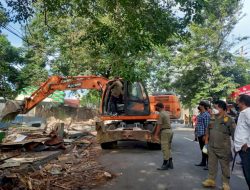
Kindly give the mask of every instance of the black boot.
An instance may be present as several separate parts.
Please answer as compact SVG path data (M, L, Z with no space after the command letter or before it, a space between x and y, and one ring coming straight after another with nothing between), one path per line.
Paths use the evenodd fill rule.
M206 165L207 164L202 162L198 164L195 164L195 166L204 166L205 168Z
M172 158L170 158L168 164L168 168L173 169L173 165Z
M208 170L208 165L207 165L202 169L207 170Z
M169 161L168 160L164 160L163 164L162 164L161 168L157 168L157 170L168 170L168 163Z

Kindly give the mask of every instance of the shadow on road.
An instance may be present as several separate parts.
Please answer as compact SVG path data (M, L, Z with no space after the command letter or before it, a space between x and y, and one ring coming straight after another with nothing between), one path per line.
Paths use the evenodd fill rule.
M100 161L104 166L106 168L114 173L116 173L118 177L111 181L111 183L97 189L100 190L128 190L184 190L204 190L208 188L203 188L201 183L207 176L207 171L200 167L195 166L196 163L200 162L201 156L198 143L193 141L193 130L183 127L183 128L176 126L174 129L174 136L172 149L173 151L174 170L158 171L157 167L161 166L162 162L162 154L160 150L157 151L147 150L147 143L136 141L128 141L118 142L118 149L108 150L104 150L102 156L100 157ZM248 190L240 167L237 166L235 169L231 178L231 190ZM214 190L221 189L222 184L220 174L218 172L217 181L217 186Z

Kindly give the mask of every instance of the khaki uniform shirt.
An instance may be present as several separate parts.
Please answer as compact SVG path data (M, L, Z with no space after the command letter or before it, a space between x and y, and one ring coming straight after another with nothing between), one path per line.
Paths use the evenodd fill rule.
M159 120L158 118L157 124L161 126L161 130L166 129L171 129L170 120L169 114L165 111L161 111L159 115L160 115Z
M123 94L123 89L122 91L123 85L121 82L122 81L117 80L116 81L115 80L111 86L112 90L111 91L111 95L115 97L119 98L120 95Z
M208 129L209 139L209 145L211 148L215 148L227 150L231 150L231 145L230 136L234 137L233 136L234 134L235 124L234 119L231 117L226 115L225 117L219 118L218 116L214 116L210 118L210 121Z

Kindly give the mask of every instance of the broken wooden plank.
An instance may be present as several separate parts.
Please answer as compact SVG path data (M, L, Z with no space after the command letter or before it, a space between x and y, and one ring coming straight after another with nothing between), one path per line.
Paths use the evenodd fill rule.
M76 140L74 139L63 139L65 145L66 144L70 144Z
M37 158L11 158L7 160L6 159L5 163L18 162L21 164L22 163L31 163L35 161L36 161Z
M8 162L10 163L5 163L0 165L0 169L12 167L15 167L20 166L20 163L16 162Z
M33 142L43 142L50 139L50 137L46 137L44 138L40 138L32 139L28 139L23 141L17 142L11 142L1 143L0 146L9 146L18 145L16 146L21 145L22 145Z
M16 153L16 154L9 156L3 157L5 158L1 157L2 159L1 158L0 163L4 163L2 162L9 159L20 155L20 153Z

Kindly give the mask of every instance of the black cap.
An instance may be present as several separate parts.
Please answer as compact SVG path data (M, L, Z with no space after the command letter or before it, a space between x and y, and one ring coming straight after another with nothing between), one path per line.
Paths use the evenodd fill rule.
M161 102L157 102L159 103L155 104L155 106L160 108L164 108L164 106Z

